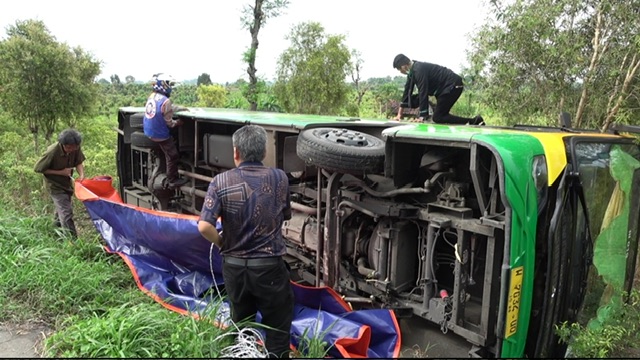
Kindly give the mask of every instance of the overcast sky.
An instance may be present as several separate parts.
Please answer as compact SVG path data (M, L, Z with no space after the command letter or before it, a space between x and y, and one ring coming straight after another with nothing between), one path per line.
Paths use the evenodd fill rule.
M241 55L250 45L250 32L241 28L240 17L242 5L254 1L238 0L191 0L169 1L112 0L108 1L35 0L5 1L0 12L1 39L6 39L6 28L19 20L35 19L42 21L58 41L83 48L103 63L101 77L108 78L115 73L123 80L128 75L145 82L156 72L170 73L179 80L196 79L201 73L208 73L214 82L224 83L247 77ZM400 75L392 66L392 59L399 53L404 53L412 59L436 63L460 72L470 46L468 35L482 23L485 13L480 0L291 0L285 15L270 20L260 31L256 65L259 75L271 81L274 77L278 57L289 45L285 37L294 25L302 22L315 21L321 23L328 34L344 34L349 47L361 52L364 63L362 78Z

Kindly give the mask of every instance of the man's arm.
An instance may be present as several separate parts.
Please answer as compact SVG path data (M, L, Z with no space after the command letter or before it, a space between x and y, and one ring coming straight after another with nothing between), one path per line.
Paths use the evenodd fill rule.
M77 166L76 164L76 169L78 173L78 178L80 181L84 180L85 176L85 174L83 162L85 161L85 157L81 148L78 148L76 156L76 160Z
M429 93L429 86L428 75L423 67L422 71L417 71L414 73L416 77L416 84L419 91L418 95L419 99L419 118L426 119L429 115L429 99L428 101Z
M222 239L215 225L219 218L221 209L217 194L217 183L218 177L214 177L210 183L203 203L198 221L198 229L203 237L220 248L222 247L223 243Z
M47 169L41 172L42 174L49 175L50 175L71 176L73 168L67 168L59 170Z
M83 163L81 163L76 166L76 169L78 173L78 180L82 181L83 179L84 181L84 167Z
M283 211L284 219L285 220L290 220L292 217L291 201L290 197L289 184L288 178L285 172L281 170L280 170L282 178L282 183L284 184L285 202L285 206Z
M181 106L172 104L172 108L174 113L177 112L184 111L188 111L190 110L186 107Z
M52 155L48 152L47 152L38 160L34 166L34 171L38 173L46 174L45 171L49 170L50 164L51 166ZM49 173L52 174L59 175L63 175L65 174L59 173Z
M402 119L403 111L403 107L401 106L398 107L398 112L396 118L395 116L394 120L400 120Z
M171 100L169 99L168 99L162 104L161 109L164 120L169 128L172 128L178 125L180 125L180 121L173 120L174 111L174 107Z
M215 226L207 221L203 220L198 220L198 229L202 236L209 241L214 244L219 248L223 247L222 246L222 239L219 234Z
M36 163L34 167L34 172L41 173L45 175L54 175L67 176L71 176L73 168L67 168L56 170L48 168L50 167L53 155L48 153L42 156Z
M412 90L413 86L412 82L409 76L408 75L405 85L405 87L401 101L398 108L398 112L396 118L395 116L394 120L401 120L402 118L403 112L403 108L409 106L409 98L411 95Z

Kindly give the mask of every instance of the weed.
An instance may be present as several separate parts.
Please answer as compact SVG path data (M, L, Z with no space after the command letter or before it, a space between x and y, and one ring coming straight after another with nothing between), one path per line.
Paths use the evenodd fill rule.
M179 358L193 357L202 358L218 358L224 348L232 343L233 337L222 336L227 331L206 321L200 321L191 316L185 316L168 311L155 303L143 302L135 303L127 303L108 309L104 314L88 317L72 316L63 323L62 329L46 340L44 353L48 357L116 357L123 358L146 357Z
M593 326L584 326L578 323L564 323L556 327L556 332L562 341L569 344L569 353L571 357L584 358L591 358L620 357L630 350L628 345L637 343L640 339L638 331L640 320L640 292L633 290L628 301L620 306L613 306L608 309L609 313L601 323Z
M45 341L45 356L54 357L201 357L214 358L226 354L239 355L236 338L243 339L246 354L259 355L261 339L248 330L262 325L254 324L220 327L221 317L220 301L209 300L207 308L202 313L185 316L164 309L137 289L127 266L119 257L103 251L103 242L89 217L83 204L77 199L73 200L74 216L79 234L78 240L74 240L53 226L53 205L45 186L43 176L33 171L33 166L47 145L41 135L33 136L25 125L12 119L0 110L0 153L0 215L0 322L41 322L53 329L54 334ZM116 175L117 171L113 155L117 138L115 114L115 104L122 105L122 99L113 95L111 103L105 105L105 115L78 121L78 128L83 135L83 151L85 155L85 175L89 178L100 175ZM146 85L135 87L138 100L130 99L132 105L143 104L148 94ZM35 140L39 142L39 154L35 150ZM113 187L118 187L115 177ZM187 105L188 101L177 101ZM195 95L195 85L191 92ZM248 349L258 350L252 353Z
M329 332L336 324L338 320L335 321L328 326L324 331L320 331L321 319L321 313L318 311L318 316L315 322L315 326L311 334L308 326L299 337L297 349L293 353L293 358L313 358L317 359L326 357L331 349L331 346L324 339Z

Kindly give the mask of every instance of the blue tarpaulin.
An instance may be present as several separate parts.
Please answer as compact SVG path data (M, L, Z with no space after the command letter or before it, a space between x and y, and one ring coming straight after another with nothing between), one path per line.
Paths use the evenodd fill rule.
M111 177L103 176L76 182L75 195L86 207L96 228L104 240L106 251L120 255L128 265L139 288L168 309L184 314L200 314L211 306L212 289L223 288L222 259L216 248L199 234L196 216L151 210L125 204L112 186ZM331 346L329 356L344 358L366 357L371 358L398 358L401 342L400 330L393 311L385 309L354 310L332 289L325 287L308 287L291 282L295 297L294 319L292 325L292 346L296 347L301 336L321 337ZM215 317L222 327L229 321L229 306L225 304L218 308Z

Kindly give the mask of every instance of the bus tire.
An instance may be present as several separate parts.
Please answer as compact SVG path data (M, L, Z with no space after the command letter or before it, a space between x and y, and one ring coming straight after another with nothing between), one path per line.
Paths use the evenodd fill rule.
M307 165L311 165L335 172L348 174L379 173L384 169L385 143L380 139L372 135L347 129L329 128L315 128L302 131L298 137L296 147L297 154Z
M144 148L150 148L158 146L158 144L145 135L144 132L138 131L134 131L136 132L131 133L131 145Z

